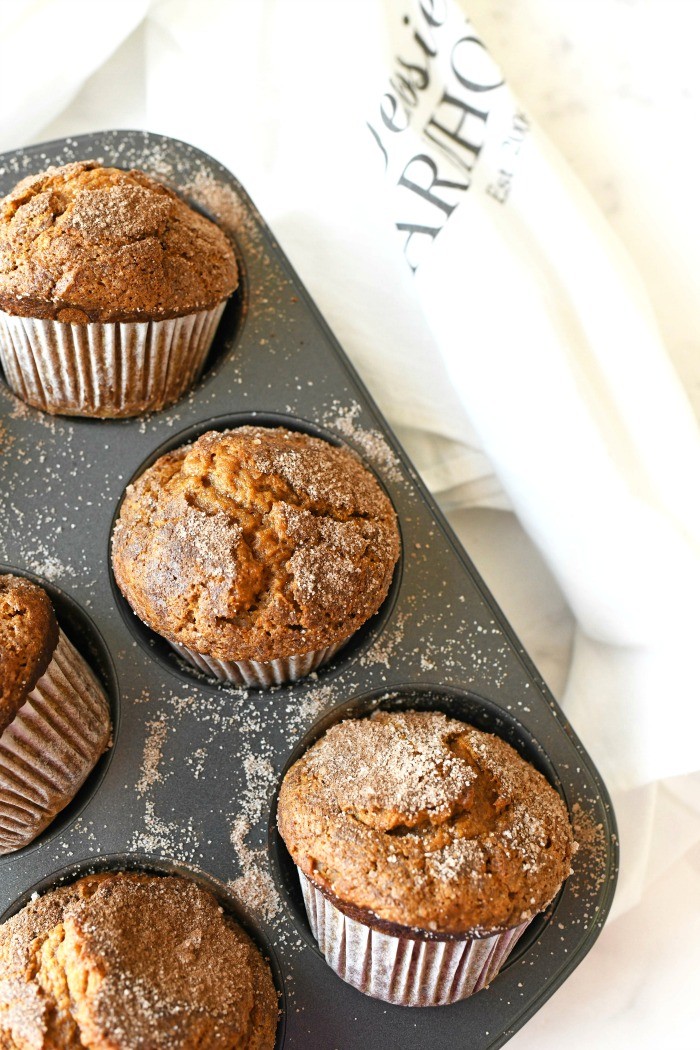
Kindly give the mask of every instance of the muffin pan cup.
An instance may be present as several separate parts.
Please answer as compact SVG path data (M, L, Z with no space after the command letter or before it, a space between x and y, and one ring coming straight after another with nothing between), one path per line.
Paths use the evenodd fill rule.
M387 934L349 916L336 906L297 868L310 928L328 964L343 980L367 995L399 1006L426 1007L455 1003L485 988L497 974L530 922L488 937L441 940Z
M347 638L324 648L307 653L264 662L251 660L226 661L196 652L176 643L170 643L180 656L199 670L223 682L227 682L236 686L252 688L264 688L296 681L321 667L334 657L347 642Z
M451 718L503 737L563 795L555 770L534 739L517 719L497 711L486 699L459 690L406 685L389 692L375 691L339 704L310 729L296 745L284 769L271 809L268 846L273 877L303 936L311 942L338 976L364 994L396 1005L416 1007L439 1006L459 1002L489 986L529 928L535 936L545 920L542 912L522 924L479 936L444 934L398 926L362 915L361 910L329 898L295 865L276 826L279 789L286 773L331 726L345 719L369 717L376 710L398 711L413 710L439 711Z
M104 725L109 713L107 700L101 687L87 664L63 632L59 629L59 639L50 662L12 721L0 736L0 854L28 845L76 795L110 742L111 728Z
M72 824L99 785L111 761L119 726L120 703L115 671L103 639L85 610L48 580L11 564L0 563L0 575L24 576L42 588L50 598L59 626L59 639L48 666L9 725L0 735L0 888L2 884L2 854L17 858L41 847ZM110 722L106 733L104 723L105 711Z
M25 174L86 157L124 168L138 167L180 190L188 201L220 222L236 242L244 281L223 314L201 377L190 392L168 409L136 420L94 420L48 416L19 401L0 381L0 560L56 581L93 618L115 667L121 699L119 736L99 771L34 846L0 858L0 912L65 863L89 864L94 856L148 854L205 871L239 898L279 955L289 1000L285 1047L353 1050L378 1045L443 1049L500 1047L554 991L592 947L612 902L617 866L615 824L607 793L589 757L406 457L245 191L225 168L193 147L142 131L112 131L35 146L0 157L0 193L6 193ZM409 1011L363 995L332 973L310 932L296 872L285 872L297 887L284 893L269 875L265 845L275 788L296 744L317 721L352 697L389 693L409 687L447 697L470 695L474 724L509 734L513 718L523 730L539 767L556 783L568 806L580 845L573 874L547 913L530 923L490 987L450 1006ZM331 660L295 683L267 689L239 689L184 663L167 644L140 624L112 589L108 558L112 523L126 484L165 449L187 442L225 416L250 421L302 424L350 445L380 478L398 514L404 552L386 605ZM82 653L81 637L66 631Z
M26 403L50 413L77 416L123 418L162 408L174 402L190 388L200 374L226 304L222 302L211 309L171 319L157 321L74 324L16 316L0 311L0 360L8 385Z
M283 1050L286 1022L286 999L284 979L278 958L270 942L260 931L250 915L245 912L224 885L195 867L190 867L166 857L153 857L143 854L119 854L99 857L69 865L51 873L31 887L0 916L0 923L4 922L17 913L36 896L42 896L62 886L69 885L89 875L111 872L133 872L170 877L178 877L190 880L215 897L226 913L231 916L251 939L269 966L278 999L278 1020L274 1050Z
M297 681L321 668L349 644L354 651L366 644L368 636L372 637L390 613L400 583L401 559L400 553L387 596L377 612L351 634L320 649L267 661L243 660L221 660L186 647L151 630L137 616L120 590L110 566L110 575L114 596L127 624L139 642L155 652L172 670L176 667L187 675L187 668L194 668L197 681L204 675L212 681L248 689L264 689ZM297 417L270 413L238 413L211 419L180 434L155 450L129 481L129 486L162 456L178 448L189 446L207 431L225 432L242 426L253 425L271 428L280 427L305 433L335 445L340 444L337 435ZM122 503L120 499L114 515L111 533L120 517ZM365 464L381 486L381 478ZM179 658L175 665L173 653Z

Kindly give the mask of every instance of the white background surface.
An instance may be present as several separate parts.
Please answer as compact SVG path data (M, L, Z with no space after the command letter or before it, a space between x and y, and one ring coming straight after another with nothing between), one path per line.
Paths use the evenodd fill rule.
M700 116L700 67L691 51L700 26L700 4L671 0L664 3L617 0L522 0L516 5L475 0L469 10L524 106L565 157L623 241L646 284L666 346L698 411L700 404L700 264L700 207L687 188L687 174L698 151L687 135ZM697 821L690 809L683 813L659 787L655 844L652 848L642 903L608 924L595 948L567 983L509 1045L521 1048L691 1048L698 1045L700 958L700 850ZM653 877L683 835L678 823L687 817L695 844L659 878ZM673 718L676 697L659 697L659 718ZM698 807L700 787L688 777L683 786L687 800ZM689 694L698 697L698 683L688 681ZM622 851L635 849L635 843L622 840ZM511 616L515 615L503 593L499 596Z
M137 0L103 4L69 0L21 4L6 0L0 7L2 99L0 146L6 149L53 137L106 127L136 126L184 138L215 155L238 175L278 236L314 297L444 505L468 550L554 691L561 696L568 672L574 621L552 575L513 515L486 468L479 477L480 452L458 405L435 372L435 388L386 371L382 355L405 347L406 363L431 351L431 336L412 302L407 277L390 274L396 298L381 315L371 310L373 266L350 200L341 198L343 155L325 153L319 144L330 127L342 122L348 152L364 132L362 124L382 87L363 72L381 63L379 1L301 0L223 5ZM698 411L700 407L700 212L697 201L696 129L700 115L699 2L685 0L464 0L466 9L529 115L563 155L625 245L644 280L670 357ZM564 986L511 1042L521 1050L695 1048L700 1017L700 780L686 776L619 794L615 801L627 832L622 842L624 883L614 915L590 954ZM700 702L697 681L687 681L688 696L659 695L659 720L668 721L693 696ZM430 437L430 399L440 391L440 412L454 422L454 434ZM36 75L30 85L26 73L28 52ZM650 425L663 426L649 403Z

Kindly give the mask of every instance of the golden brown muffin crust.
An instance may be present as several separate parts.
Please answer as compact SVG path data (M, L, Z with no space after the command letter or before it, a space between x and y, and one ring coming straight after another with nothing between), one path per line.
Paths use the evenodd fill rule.
M392 933L410 927L437 935L485 935L520 924L544 909L569 873L574 840L564 802L542 776L502 740L437 712L379 712L366 719L350 719L334 726L286 773L279 796L278 826L292 858L310 880L338 906L356 918Z
M113 537L113 568L118 585L137 615L159 634L176 643L221 660L266 660L314 651L348 637L378 609L387 594L400 548L394 508L372 475L351 452L305 434L286 430L246 426L226 432L208 432L191 445L163 456L128 489Z
M52 168L24 179L0 203L0 308L11 314L74 323L158 320L206 310L227 298L238 285L238 274L233 250L223 231L192 209L173 192L141 172L104 168L92 160Z
M277 998L270 971L250 939L208 893L186 879L127 873L113 873L89 877L41 897L0 927L0 1049L5 1050L129 1050L193 1050L200 1047L225 1050L272 1050L277 1024Z
M48 666L58 641L58 626L50 600L41 587L24 578L3 574L0 578L0 734L9 725Z

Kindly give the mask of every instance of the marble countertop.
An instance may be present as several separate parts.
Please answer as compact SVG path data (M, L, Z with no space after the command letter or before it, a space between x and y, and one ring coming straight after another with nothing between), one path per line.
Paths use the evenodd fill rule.
M692 0L521 0L515 5L504 0L470 0L465 6L530 116L549 137L589 191L625 245L644 280L669 352L700 414L700 328L698 206L693 186L696 148L693 131L700 113L700 70L694 48L700 26L700 6Z

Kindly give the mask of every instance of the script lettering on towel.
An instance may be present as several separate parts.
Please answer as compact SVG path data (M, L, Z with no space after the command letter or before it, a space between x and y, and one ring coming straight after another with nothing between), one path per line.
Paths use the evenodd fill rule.
M483 191L502 204L508 198L518 154L528 127L526 117L516 111L499 70L470 25L451 0L414 0L412 16L405 15L395 28L396 48L388 89L380 100L377 116L367 124L382 157L385 170L393 190L394 225L403 239L404 258L415 273L426 251L444 227L483 168ZM492 153L491 162L483 163L482 154Z

